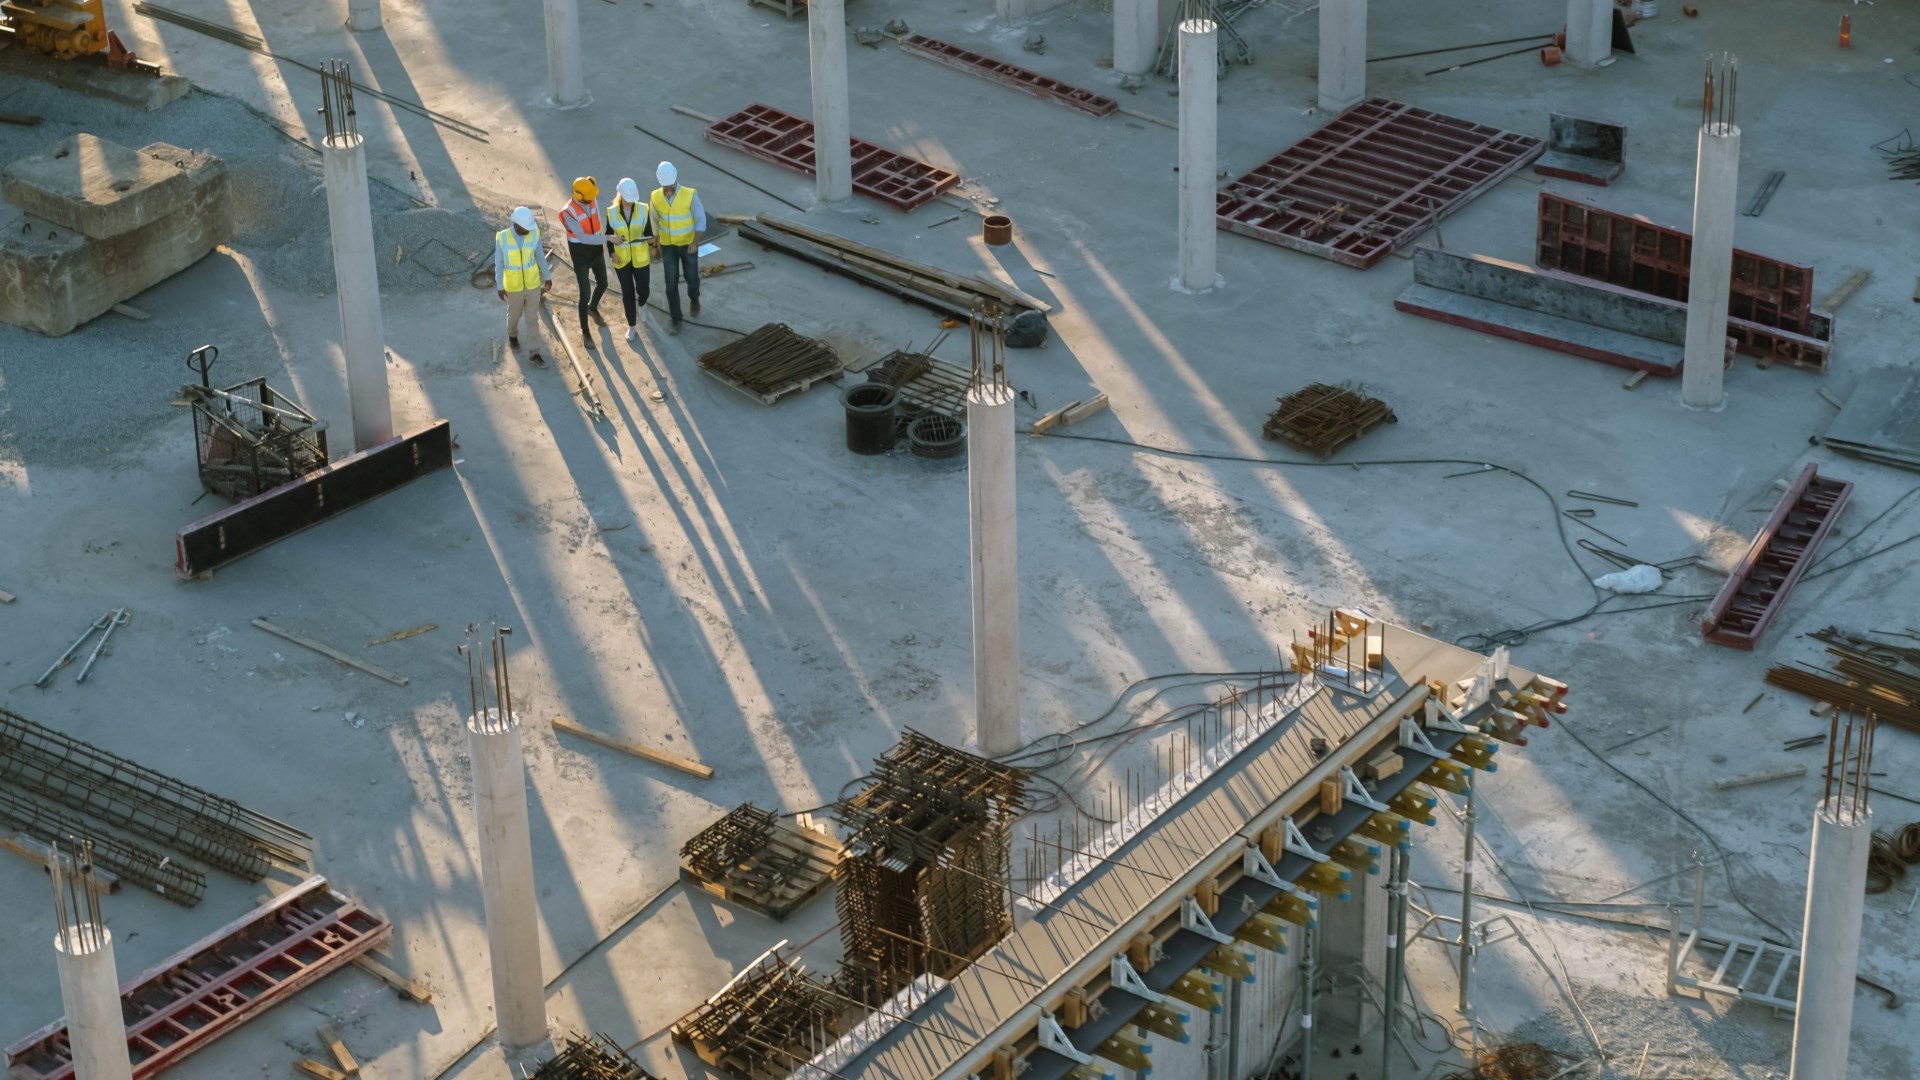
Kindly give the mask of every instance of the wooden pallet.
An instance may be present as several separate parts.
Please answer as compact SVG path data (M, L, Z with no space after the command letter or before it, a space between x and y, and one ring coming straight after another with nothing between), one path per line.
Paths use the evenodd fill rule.
M766 406L772 406L782 397L803 391L820 381L838 381L844 374L844 368L836 368L831 371L817 373L797 379L766 392L757 391L732 378L704 366L701 370L723 384Z
M798 822L782 817L760 853L780 859L797 860L805 865L801 873L769 875L751 855L717 879L703 876L683 861L679 874L683 880L720 899L753 910L779 922L826 888L845 850L823 827L813 826L810 815L801 815Z

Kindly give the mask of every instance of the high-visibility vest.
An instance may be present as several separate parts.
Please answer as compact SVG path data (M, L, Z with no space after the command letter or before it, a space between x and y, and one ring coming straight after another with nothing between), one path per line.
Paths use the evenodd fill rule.
M505 292L512 293L539 288L543 283L539 257L541 239L537 227L523 237L511 228L499 232L496 237L497 254L502 264L502 287Z
M570 220L578 225L578 232L589 235L601 232L600 214L595 204L590 203L583 206L576 200L570 200L558 214L564 234L571 243L575 229L570 226Z
M623 268L631 264L637 267L647 266L650 262L649 246L642 238L648 222L647 215L636 205L617 201L605 211L605 224L607 233L620 237L620 242L612 245L612 265L616 268Z
M671 200L665 198L664 189L657 188L652 192L650 201L653 217L656 237L661 244L683 246L693 243L695 232L692 204L696 193L694 188L680 184Z

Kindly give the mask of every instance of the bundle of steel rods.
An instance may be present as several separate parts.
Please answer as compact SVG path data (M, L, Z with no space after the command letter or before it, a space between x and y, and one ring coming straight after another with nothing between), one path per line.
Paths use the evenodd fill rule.
M1920 181L1920 147L1911 147L1888 154L1891 179L1913 180Z
M588 1039L576 1035L568 1037L565 1047L558 1056L545 1062L531 1075L530 1080L655 1080L622 1047L604 1034Z
M0 708L0 779L16 786L250 880L264 877L269 859L299 865L311 858L312 838L297 828Z
M1838 658L1833 671L1818 668L1781 665L1770 668L1765 679L1767 683L1853 711L1873 713L1879 721L1920 733L1920 679L1873 659L1862 651L1844 646L1832 646L1827 651Z
M181 906L194 906L203 896L206 882L204 872L158 852L95 829L88 823L67 815L31 797L0 786L0 819L49 846L79 840L90 843L94 861L118 875L122 880L147 889Z
M1267 438L1282 441L1325 457L1341 444L1357 438L1379 422L1397 422L1397 417L1383 401L1365 396L1351 388L1315 383L1279 399L1279 408L1270 414L1263 430Z
M738 340L703 354L698 361L701 367L736 385L760 394L771 393L796 382L832 374L841 366L833 351L818 341L800 335L785 324L768 324Z

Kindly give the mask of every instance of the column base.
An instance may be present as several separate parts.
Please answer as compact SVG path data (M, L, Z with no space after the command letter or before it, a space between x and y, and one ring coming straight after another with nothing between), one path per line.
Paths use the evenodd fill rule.
M1199 288L1193 288L1183 284L1180 275L1176 274L1169 281L1170 290L1184 295L1197 296L1210 294L1225 287L1226 283L1223 276L1216 274L1211 285Z

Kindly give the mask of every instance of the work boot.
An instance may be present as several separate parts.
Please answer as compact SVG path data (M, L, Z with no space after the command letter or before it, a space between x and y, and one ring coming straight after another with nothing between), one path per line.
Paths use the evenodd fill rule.
M699 298L697 296L690 298L690 315L697 316L701 314L701 304Z
M607 326L606 320L597 309L590 309L588 314L598 326L603 327Z
M678 319L673 319L670 324L669 333L673 335L678 335L681 329L682 321Z
M515 335L510 335L508 339L509 348L519 349L520 343L518 337Z
M597 352L596 346L592 337L587 335L583 335L583 342L585 350L590 353Z
M629 324L626 331L626 340L631 341L636 340L638 336L637 329L633 324Z
M529 355L529 362L534 366L540 368L544 368L546 363L540 352L536 351Z

